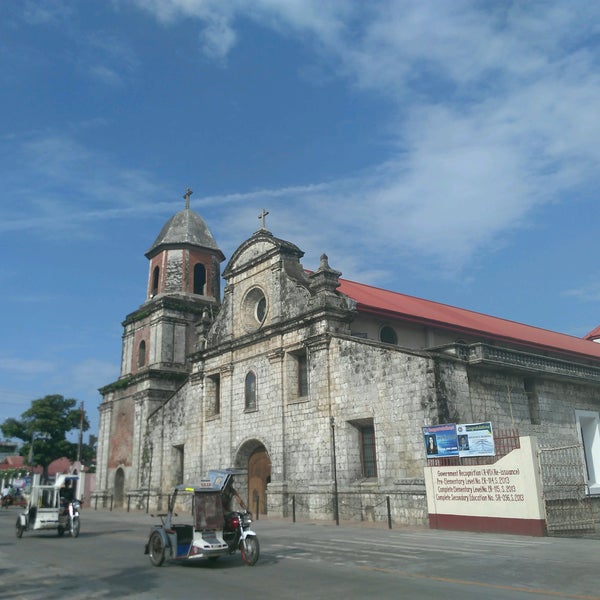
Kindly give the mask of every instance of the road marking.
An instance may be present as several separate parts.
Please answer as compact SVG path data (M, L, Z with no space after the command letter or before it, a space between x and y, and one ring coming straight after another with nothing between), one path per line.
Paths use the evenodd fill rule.
M308 543L304 544L296 542L292 545L282 545L284 544L271 545L271 547L275 547L289 549L300 549L303 554L314 555L317 550L323 554L339 554L340 550L339 546L331 547L328 543L326 546L323 542L319 543ZM391 557L396 558L414 559L418 557L414 553L408 554L404 554L396 552L392 552L381 550L362 549L362 556L370 556L370 555Z
M409 578L437 581L445 583L478 587L538 595L543 595L561 598L566 598L576 600L600 600L600 596L583 595L536 588L526 588L501 584L497 584L452 578L426 575L398 571L391 569L376 567L359 567L359 568L372 571L386 573Z

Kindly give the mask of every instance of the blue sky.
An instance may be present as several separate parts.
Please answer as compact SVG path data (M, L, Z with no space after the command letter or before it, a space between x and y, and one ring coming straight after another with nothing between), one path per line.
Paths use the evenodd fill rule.
M33 399L56 393L83 401L97 433L98 388L118 378L123 318L145 300L148 267L144 254L168 218L183 207L186 186L194 190L191 206L204 218L226 257L258 228L261 208L268 210L267 227L277 236L293 242L305 251L304 267L317 268L321 252L346 278L582 337L600 323L600 279L597 223L600 176L600 5L592 2L345 1L337 0L72 0L6 0L0 3L0 226L2 309L0 317L0 420L21 415Z

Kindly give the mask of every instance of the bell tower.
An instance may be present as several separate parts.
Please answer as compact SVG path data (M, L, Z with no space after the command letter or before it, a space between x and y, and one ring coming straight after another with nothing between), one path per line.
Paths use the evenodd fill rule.
M100 422L98 448L97 487L113 494L117 505L125 491L140 487L141 475L137 467L144 464L142 442L148 416L172 396L191 374L188 357L195 349L197 324L216 313L220 304L220 264L225 258L203 219L189 207L192 191L188 188L184 194L185 208L172 216L163 227L155 241L145 255L149 261L149 269L145 303L125 317L120 375L117 381L100 389L103 399L100 408Z
M206 224L201 217L190 209L190 197L193 192L188 188L184 196L185 202L185 209L175 214L165 225L146 255L150 262L147 296L147 301L164 294L179 294L199 296L212 300L219 298L220 264L224 258Z
M121 377L149 368L158 368L188 372L187 355L194 349L195 337L195 323L199 321L203 313L214 314L220 302L220 263L225 259L204 220L190 208L190 198L192 191L188 188L184 196L185 208L173 215L163 227L156 239L145 255L149 261L149 270L145 304L126 318L121 373Z

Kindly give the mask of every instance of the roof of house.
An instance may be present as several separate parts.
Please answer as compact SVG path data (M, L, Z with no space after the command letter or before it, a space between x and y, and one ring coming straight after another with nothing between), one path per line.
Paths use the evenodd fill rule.
M600 337L600 326L599 326L594 329L584 336L584 339L588 340L592 340L599 339Z
M20 468L24 466L24 457L17 455L8 456L3 459L0 463L0 470L5 470L17 468Z
M347 280L340 279L339 291L355 301L359 311L390 318L397 318L423 325L433 326L453 331L458 334L469 335L510 344L516 344L543 351L552 351L564 354L576 354L581 358L600 359L600 344L585 339L467 310Z
M55 475L59 473L68 473L72 464L71 460L65 457L61 457L51 462L48 466L48 475L51 476Z
M44 469L40 466L31 467L25 464L25 457L18 455L13 455L5 458L0 464L0 470L19 469L41 473ZM48 475L53 476L59 473L64 473L69 471L73 463L67 457L61 457L51 462L48 466Z

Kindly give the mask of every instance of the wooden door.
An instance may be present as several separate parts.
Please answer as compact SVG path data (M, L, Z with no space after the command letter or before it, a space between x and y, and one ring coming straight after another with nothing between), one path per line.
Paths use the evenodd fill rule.
M267 485L271 479L271 464L269 456L263 445L254 451L249 458L248 467L248 494L249 510L254 513L267 514Z

